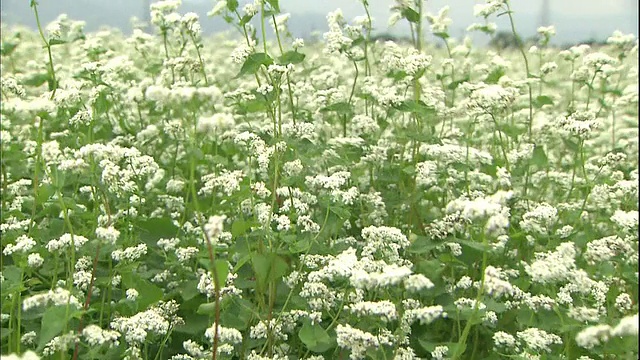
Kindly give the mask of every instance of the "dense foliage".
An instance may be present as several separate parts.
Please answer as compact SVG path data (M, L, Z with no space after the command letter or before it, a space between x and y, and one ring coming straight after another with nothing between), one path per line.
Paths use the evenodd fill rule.
M479 21L467 29L496 37L495 16L509 16L515 47L495 51L472 47L470 40L449 37L447 7L436 14L424 13L422 0L396 0L390 23L407 22L412 30L410 44L371 39L374 26L366 0L361 0L363 15L347 22L339 9L329 14L323 43L307 44L287 31L287 15L277 0L217 1L209 16L222 16L239 35L202 38L197 14L179 12L180 0L166 0L151 4L152 35L138 28L129 36L110 30L84 34L83 24L63 16L36 31L2 27L2 76L1 353L12 359L524 359L632 359L638 357L638 39L616 31L602 48L578 45L562 51L548 45L555 28L541 27L535 44L526 44L518 35L508 0L490 0L473 8ZM429 30L445 47L424 43ZM267 42L267 28L271 27L277 37ZM30 3L39 25L38 3Z

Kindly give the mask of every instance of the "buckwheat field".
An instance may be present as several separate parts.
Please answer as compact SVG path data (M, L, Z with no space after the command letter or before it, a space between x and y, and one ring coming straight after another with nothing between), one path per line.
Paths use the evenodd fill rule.
M207 16L224 18L234 35L202 36L200 24L211 19L180 11L181 0L166 0L150 4L151 26L144 32L141 24L129 36L113 29L85 34L83 23L62 15L51 24L41 23L36 0L24 3L31 8L39 28L2 27L1 184L1 359L132 359L157 360L248 359L384 359L638 359L638 40L617 30L601 45L550 46L555 27L540 27L536 39L521 39L509 0L488 0L473 7L477 22L466 29L492 40L501 30L513 36L512 48L474 47L469 39L450 37L448 8L428 14L423 0L395 0L391 19L371 20L368 0L360 0L362 16L347 20L339 9L327 15L326 31L317 42L304 41L288 30L289 15L279 0L217 1ZM374 29L388 22L411 29L409 40L392 42L374 38ZM496 17L509 19L509 27L496 29Z

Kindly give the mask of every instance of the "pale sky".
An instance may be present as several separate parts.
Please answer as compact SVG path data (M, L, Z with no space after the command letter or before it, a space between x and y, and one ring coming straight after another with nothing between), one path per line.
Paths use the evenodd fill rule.
M638 0L549 0L549 22L555 26L557 34L552 42L556 44L574 43L591 39L604 40L617 30L638 35ZM125 33L129 17L133 16L142 17L144 1L139 0L45 0L39 2L43 22L52 21L59 13L67 13L71 18L86 21L88 29L96 29L104 25L120 27ZM323 32L327 30L325 15L340 7L348 20L365 13L360 0L280 0L281 10L291 13L290 25L296 36L304 37L313 31ZM426 12L436 13L447 4L450 8L449 15L452 19L450 27L450 35L460 40L465 34L465 30L471 23L483 21L473 16L473 5L485 2L481 0L425 0ZM511 0L517 31L525 38L533 36L540 23L543 0ZM392 0L368 0L374 21L373 25L377 33L390 32L396 35L408 35L408 28L404 22L389 30L387 26L390 13L389 8L396 2ZM27 0L2 0L2 21L8 24L15 22L34 26L33 15ZM214 6L216 0L184 0L180 12L195 11L200 15L203 28L216 31L228 28L220 18L206 18L206 12ZM498 24L498 31L510 31L507 15L499 18L492 16L489 20ZM486 43L488 39L486 35L477 33L471 38L477 43ZM251 0L240 0L241 5ZM428 34L428 25L424 29Z
M638 0L549 0L550 23L556 25L558 41L583 40L590 37L606 38L615 30L638 35ZM295 15L295 13L313 12L326 13L340 7L347 18L363 14L361 1L355 0L326 0L320 1L280 0L281 8ZM472 23L481 20L473 17L473 6L484 1L472 0L426 0L426 11L436 14L444 6L449 5L450 9L449 14L453 21L450 27L453 36L459 36L463 30ZM511 0L517 30L532 36L539 24L543 0ZM389 15L389 7L395 2L391 0L369 0L370 7L375 24L379 29L386 28ZM495 16L489 20L498 23L498 30L505 29L508 25L506 15L496 20Z

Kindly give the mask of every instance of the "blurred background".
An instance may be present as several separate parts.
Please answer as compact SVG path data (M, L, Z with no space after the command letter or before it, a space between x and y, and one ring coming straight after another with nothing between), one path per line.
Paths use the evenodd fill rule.
M566 46L578 43L603 42L615 30L638 35L638 0L512 0L512 6L517 30L523 38L533 37L538 26L555 24L557 34L551 43L560 46ZM131 33L130 17L134 16L142 20L148 18L148 5L155 0L39 0L39 11L44 25L53 20L61 13L67 13L71 19L86 21L86 32L98 30L106 26L118 28L125 34ZM325 15L340 7L348 20L365 13L359 0L280 0L281 11L291 13L290 28L292 35L310 40L327 30ZM473 5L484 1L472 0L429 0L425 2L427 12L435 14L446 5L450 6L449 15L453 21L450 27L450 35L459 39L464 36L466 27L472 23L483 21L473 16ZM6 25L21 24L35 28L34 16L28 0L1 0L0 5L2 23ZM220 17L209 18L205 15L213 6L216 0L184 0L179 13L193 12L198 13L204 34L209 34L230 29ZM395 2L390 0L369 0L376 35L408 36L408 26L400 24L388 29L389 7ZM508 17L489 18L498 24L498 31L508 31ZM485 45L489 40L486 35L475 33L472 38L475 45ZM427 39L435 40L427 35Z

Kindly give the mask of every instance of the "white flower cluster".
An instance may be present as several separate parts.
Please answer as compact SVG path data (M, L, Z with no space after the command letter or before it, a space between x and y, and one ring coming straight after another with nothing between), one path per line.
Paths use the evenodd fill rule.
M376 258L384 260L388 263L400 263L401 260L399 251L410 245L410 242L400 229L392 227L380 226L382 227L371 226L362 229L361 235L365 245L363 246L361 256L376 259Z
M236 344L241 343L243 338L241 332L236 329L218 326L218 339L221 343ZM215 330L215 325L210 326L205 332L205 336L209 341L213 342L214 338Z
M404 329L409 329L410 325L417 321L421 324L429 324L438 318L444 318L448 316L441 305L436 305L434 306L421 307L406 309L402 316L401 323Z
M576 267L575 262L576 251L574 242L564 242L558 246L554 252L539 253L535 253L535 260L530 264L524 263L524 270L531 278L533 282L545 284L551 283L562 282L568 280L574 275Z
M487 165L491 164L493 161L493 157L489 152L471 147L468 148L460 145L448 143L440 144L421 144L419 150L420 154L439 161L444 164L463 163L467 163L466 159L468 158L470 163L475 163Z
M594 264L608 261L617 256L621 256L622 261L629 263L637 262L637 245L634 245L630 238L621 238L615 235L612 235L590 241L583 255L584 259L590 264Z
M503 86L496 84L486 84L481 82L476 84L464 83L460 86L461 90L469 92L469 96L464 101L466 107L471 113L476 115L487 114L494 116L507 110L514 102L520 91L516 88Z
M596 346L604 344L609 341L612 337L633 336L638 337L638 314L622 318L618 324L614 327L604 324L596 325L585 328L577 334L575 339L577 344L581 347L588 349L592 349Z
M33 308L40 307L45 307L51 305L64 305L69 304L79 309L81 305L77 298L74 295L70 294L68 290L58 287L54 290L50 290L46 293L42 293L31 296L23 300L22 306L24 311L27 311Z
M517 338L521 340L526 348L535 352L551 352L551 346L555 344L562 345L562 340L559 336L545 331L537 328L529 328L527 329L516 333Z
M84 244L88 242L88 239L82 236L78 235L73 235L66 233L68 234L63 234L60 238L51 240L47 243L46 247L49 252L60 252L68 249L71 245L73 243L76 250L79 250Z
M600 127L600 121L597 120L594 112L590 111L578 111L568 116L563 116L557 119L558 124L563 131L570 135L572 135L582 139L587 139L591 137L594 130Z
M402 48L396 43L391 41L387 41L384 48L381 60L380 58L382 69L389 72L403 72L411 78L417 78L421 76L427 68L431 67L432 56L420 52L413 48Z
M499 298L503 296L513 296L517 292L517 288L509 282L509 273L500 268L494 267L490 265L485 268L484 274L485 278L483 286L484 286L484 291L495 298Z
M123 250L119 249L113 251L111 254L112 259L117 262L131 262L135 261L139 259L143 256L147 254L147 245L143 243L132 247L128 247Z
M520 227L527 232L542 235L547 235L551 234L550 228L558 221L558 212L556 208L546 203L542 203L524 214L520 223Z
M3 250L3 254L8 256L16 253L20 253L25 254L29 252L36 244L35 240L30 237L26 235L21 235L16 239L15 244L7 244Z
M219 173L207 174L202 177L203 186L199 189L198 194L203 195L212 195L216 189L221 189L221 192L215 194L230 196L236 191L240 190L240 184L243 180L244 174L242 170L229 171L223 168Z
M99 346L107 344L111 347L117 347L119 344L118 338L122 335L119 332L111 330L105 330L94 324L90 324L83 329L82 334L85 339L90 346Z
M343 33L343 28L346 24L341 8L327 14L327 19L329 30L322 35L326 42L323 52L330 54L335 54L347 49L352 43L354 41Z
M336 327L337 343L339 347L352 350L349 357L352 360L357 360L364 359L367 349L379 347L382 343L390 343L390 339L374 335L368 332L352 327L348 324L344 325L340 324Z
M131 317L118 317L113 320L110 325L113 329L123 334L127 344L135 346L135 345L144 343L150 333L154 335L161 336L165 335L172 325L175 325L181 322L181 319L175 316L178 306L175 302L171 301L166 303L161 303L146 310L138 313Z
M359 316L373 316L386 322L392 321L397 319L398 315L395 305L391 302L387 300L380 301L364 301L349 305L347 308L352 314Z

